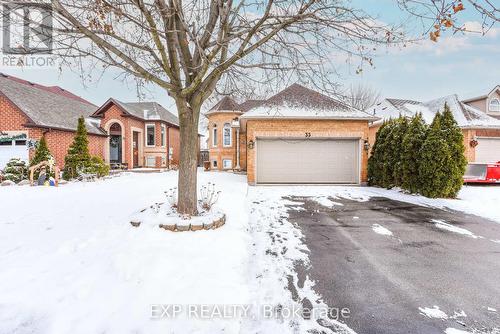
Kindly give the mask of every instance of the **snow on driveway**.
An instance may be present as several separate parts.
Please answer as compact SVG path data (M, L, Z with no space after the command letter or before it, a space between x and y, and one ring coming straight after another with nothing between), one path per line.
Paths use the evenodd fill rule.
M293 267L298 263L308 266L308 248L303 244L301 231L287 221L287 211L293 203L282 198L291 195L313 196L326 206L338 205L332 199L342 197L364 201L373 196L382 196L419 204L448 207L477 214L500 221L500 210L492 204L500 198L500 188L466 188L459 194L463 200L429 200L419 196L406 195L396 191L362 187L247 187L245 176L228 173L199 172L200 184L214 182L222 192L217 206L227 213L227 224L218 230L176 233L145 226L133 229L128 222L132 213L153 203L164 201L164 191L176 185L177 174L173 172L153 174L126 174L117 178L91 183L71 183L58 188L36 187L0 187L0 333L95 333L224 332L229 333L280 332L303 332L308 329L321 330L317 321L305 321L299 317L262 317L262 306L272 305L292 309L309 300L315 310L327 307L314 290L314 283L307 278L301 283ZM172 319L156 319L152 312L152 307L157 311L166 304L189 305L252 305L251 315L208 319L190 318L184 313ZM341 332L350 332L347 328L333 320L325 325Z

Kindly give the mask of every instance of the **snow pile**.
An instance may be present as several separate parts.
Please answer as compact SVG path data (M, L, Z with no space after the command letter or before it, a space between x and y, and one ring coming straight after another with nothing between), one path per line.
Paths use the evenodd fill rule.
M343 204L338 202L335 202L326 197L322 196L324 197L315 197L311 199L323 206L331 208L337 205L338 206L343 206Z
M384 227L378 224L373 224L372 226L372 230L376 233L383 235L390 236L394 235L393 234L391 231Z
M472 332L461 330L454 328L448 328L445 330L445 334L473 334Z
M425 307L419 307L419 310L421 314L426 316L430 318L445 319L449 318L448 317L446 313L441 310L440 310L438 306L434 306L433 308Z
M443 229L452 232L464 235L475 239L480 238L469 231L469 230L452 225L441 220L432 219L431 221L434 223L437 228Z

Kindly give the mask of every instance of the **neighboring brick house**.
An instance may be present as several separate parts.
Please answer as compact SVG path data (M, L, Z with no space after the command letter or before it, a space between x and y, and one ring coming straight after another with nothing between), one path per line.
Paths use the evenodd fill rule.
M106 162L125 164L130 168L143 167L171 167L179 163L180 146L179 127L178 118L157 103L150 102L125 103L114 99L110 99L93 113L92 117L99 118L101 127L110 135L106 140L104 157Z
M464 143L466 150L465 154L468 162L493 162L500 161L500 120L493 117L474 107L463 102L458 99L457 95L451 95L425 102L410 100L387 98L366 110L369 113L381 119L370 124L370 143L372 146L375 140L375 135L383 121L392 118L396 118L400 116L411 117L418 112L422 113L424 120L430 125L436 113L444 109L444 104L447 103L464 136Z
M46 137L48 146L54 157L58 166L63 167L65 155L72 142L77 125L77 121L80 116L85 116L88 133L90 154L104 157L104 148L107 135L99 126L99 121L88 117L98 108L89 102L58 87L49 87L36 84L0 73L0 168L3 168L5 164L10 158L17 157L27 161L32 157L34 150L28 149L27 142L32 141L39 141L42 136Z
M73 140L79 116L85 117L88 134L90 154L103 158L109 164L124 165L130 167L172 167L179 164L180 145L179 126L177 117L155 102L124 103L111 98L100 107L56 86L49 87L33 83L0 73L0 170L10 158L17 157L29 162L35 150L27 144L34 141L39 141L44 135L49 148L60 168L64 166L64 158Z
M228 98L224 98L206 114L209 121L209 156L212 169L223 170L246 170L249 184L299 183L306 184L357 184L366 182L367 177L368 143L369 122L378 119L366 113L355 109L337 100L297 84L295 84L264 101L252 100L239 104Z

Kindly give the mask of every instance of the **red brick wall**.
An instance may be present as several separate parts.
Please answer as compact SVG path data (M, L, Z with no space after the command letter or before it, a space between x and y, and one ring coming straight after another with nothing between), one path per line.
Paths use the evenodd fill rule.
M73 141L74 136L74 132L57 130L50 130L38 128L31 128L23 126L28 122L28 119L17 107L13 105L4 97L0 95L0 131L26 131L29 139L40 140L44 132L49 149L54 157L57 165L61 168L64 166L64 158L70 145ZM90 154L104 158L104 148L106 137L88 134ZM30 160L34 154L34 150L30 150Z

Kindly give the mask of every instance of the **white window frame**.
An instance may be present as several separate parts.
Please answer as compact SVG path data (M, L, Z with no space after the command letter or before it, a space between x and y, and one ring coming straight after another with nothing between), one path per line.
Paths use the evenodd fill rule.
M500 100L496 98L494 98L489 102L488 109L489 112L500 112ZM493 102L495 102L497 103L495 107L497 108L495 109L493 109L492 106Z
M155 147L156 143L156 127L154 123L147 123L149 124L145 124L145 146L148 147ZM153 128L153 145L149 145L148 142L148 128L152 128L151 127Z
M223 159L222 162L222 168L225 169L231 169L233 168L233 164L232 159ZM230 166L228 167L227 168L226 164L228 161Z
M232 131L231 124L229 123L225 123L223 127L223 134L222 138L223 142L223 147L232 147ZM226 137L226 129L228 129L229 127L229 144L226 145L225 141Z
M161 124L161 145L162 147L166 147L166 143L167 141L166 139L167 129L165 124Z
M218 143L218 139L217 137L218 133L217 128L217 124L213 124L212 129L212 147L217 147Z

